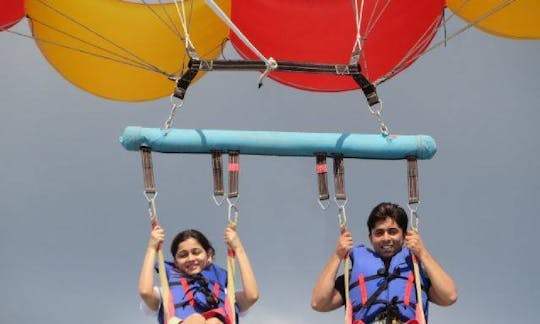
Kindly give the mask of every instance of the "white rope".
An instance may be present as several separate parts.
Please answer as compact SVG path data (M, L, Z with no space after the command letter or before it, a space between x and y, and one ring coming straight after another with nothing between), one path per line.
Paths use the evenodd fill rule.
M356 27L357 29L356 40L359 44L359 45L361 49L361 24L363 16L364 4L365 4L364 0L362 0L361 5L359 11L358 4L358 0L355 0L354 6L355 12Z
M174 3L177 10L178 16L181 23L184 34L185 48L195 50L195 48L190 38L188 29L186 21L187 21L186 16L185 6L183 0L180 0L182 9L180 10L179 6L178 5L178 0L175 0Z
M205 0L206 4L220 17L222 21L228 25L229 27L256 56L260 59L265 62L266 66L273 69L277 68L277 63L272 58L268 59L254 46L240 30L230 19L216 3L212 0Z
M356 31L356 38L351 54L350 64L357 64L361 55L363 47L361 32L361 23L363 15L364 4L364 0L362 2L359 10L358 4L358 0L354 0L354 5L353 3L355 15Z
M375 9L379 7L378 6L379 1L377 1L372 12L372 16L371 16L369 21L368 22L365 34L365 37L369 37L368 36L379 21L390 4L391 0L387 0L384 5L385 6L380 9ZM378 15L376 17L374 16L377 11Z

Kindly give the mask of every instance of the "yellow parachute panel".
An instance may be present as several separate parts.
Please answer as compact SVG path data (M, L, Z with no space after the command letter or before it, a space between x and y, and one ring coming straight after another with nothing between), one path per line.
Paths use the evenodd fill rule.
M457 15L468 22L472 23L479 21L475 26L488 33L498 36L510 38L527 39L536 39L540 38L540 0L535 0L447 0L447 7Z
M53 67L68 80L82 89L98 96L110 99L125 101L139 101L156 99L172 94L175 84L167 76L179 76L185 68L189 59L185 51L184 36L176 6L171 3L163 5L147 5L116 0L26 0L26 8L33 34L42 53ZM227 26L204 4L204 0L189 0L184 3L189 31L192 42L201 58L212 59L221 54L223 42L227 39L229 31ZM218 3L226 13L230 13L230 0L219 0ZM196 77L201 78L202 72Z

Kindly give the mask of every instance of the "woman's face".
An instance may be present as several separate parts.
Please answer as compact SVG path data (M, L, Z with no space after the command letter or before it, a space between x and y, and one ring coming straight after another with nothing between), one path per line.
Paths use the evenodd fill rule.
M212 256L207 253L201 245L196 239L191 237L179 243L177 252L175 256L175 263L180 272L187 275L194 275L200 273L204 269L210 264L212 260Z

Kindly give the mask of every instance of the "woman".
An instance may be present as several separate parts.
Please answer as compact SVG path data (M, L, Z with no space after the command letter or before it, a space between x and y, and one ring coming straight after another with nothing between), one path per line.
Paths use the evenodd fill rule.
M230 316L232 306L228 304L225 288L227 279L227 272L212 263L215 251L208 239L199 231L191 229L178 233L171 243L171 252L175 262L166 262L166 271L171 294L173 300L168 308L171 316L176 316L176 323L189 324L233 324L236 320ZM157 314L160 324L169 324L163 318L163 308L161 294L161 290L154 286L154 268L159 245L164 241L165 235L164 230L157 225L151 233L145 257L142 266L139 281L139 293L143 301L142 306L147 313ZM242 281L243 290L229 293L235 293L236 301L235 309L241 313L246 311L258 300L259 294L254 274L247 255L236 231L228 226L224 234L224 240L229 249L233 250L237 259Z

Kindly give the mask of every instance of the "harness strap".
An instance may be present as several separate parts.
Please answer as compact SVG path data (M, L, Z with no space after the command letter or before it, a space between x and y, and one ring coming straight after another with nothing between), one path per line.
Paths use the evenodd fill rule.
M212 292L218 296L221 291L225 292L225 290L218 282L214 282ZM183 284L179 281L173 281L168 283L170 287L182 285ZM191 290L193 290L193 288L189 288L190 280L188 280L188 288ZM214 281L210 281L211 284ZM216 289L217 289L217 291L213 291Z
M190 84L198 73L199 69L193 67L192 59L191 59L188 65L188 69L177 81L176 87L174 91L174 96L179 99L183 100L188 88Z
M352 77L355 81L360 87L364 94L367 100L370 107L375 105L380 102L380 101L377 94L375 86L361 73L357 74L352 74Z
M369 297L365 303L362 303L358 305L354 306L353 311L356 312L362 308L365 307L365 308L369 308L375 301L379 302L381 301L377 299L381 293L387 289L388 289L388 285L389 281L400 277L400 276L395 273L391 273L386 276L384 280L375 292L370 296ZM382 302L388 304L387 300Z
M363 278L365 283L366 282L385 276L385 271L382 267L378 272L377 274L369 276L364 276ZM353 290L352 289L360 285L360 283L361 282L357 281L349 285L349 289ZM400 276L396 275L395 278L407 279L407 278ZM364 275L362 274L361 274L362 276Z

